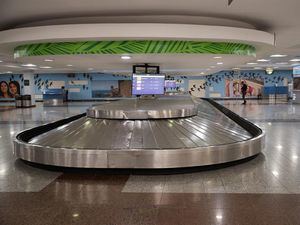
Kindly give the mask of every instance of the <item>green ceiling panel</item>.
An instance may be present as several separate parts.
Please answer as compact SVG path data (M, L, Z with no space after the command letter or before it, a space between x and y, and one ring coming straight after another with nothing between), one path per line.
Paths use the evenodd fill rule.
M16 47L14 51L15 58L27 56L65 55L95 54L229 54L238 55L255 56L255 47L246 44L238 43L212 42L181 41L170 40L166 41L150 40L129 40L127 41L96 41L74 42L41 43L35 44L29 44Z

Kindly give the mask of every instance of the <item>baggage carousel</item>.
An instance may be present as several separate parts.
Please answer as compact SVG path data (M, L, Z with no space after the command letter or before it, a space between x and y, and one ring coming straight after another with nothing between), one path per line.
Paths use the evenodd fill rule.
M264 147L264 133L259 127L244 119L212 100L186 97L163 97L155 99L130 99L105 102L87 109L86 113L78 115L24 131L18 134L14 141L14 154L17 158L34 163L53 166L83 168L162 168L178 168L213 165L240 160L259 154Z

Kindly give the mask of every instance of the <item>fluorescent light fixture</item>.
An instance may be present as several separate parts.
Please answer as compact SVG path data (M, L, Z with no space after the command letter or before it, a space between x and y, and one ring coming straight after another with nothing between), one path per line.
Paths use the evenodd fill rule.
M223 57L219 56L216 56L212 58L216 59L221 59Z
M13 68L19 68L19 66L15 65L5 65L6 67Z
M199 74L203 75L206 73L202 72Z
M300 66L300 63L294 63L290 65L294 67L296 66Z
M8 71L4 73L11 74L12 72L12 71Z
M294 62L300 62L300 59L298 58L294 58L296 59L292 59L289 61Z
M262 69L262 67L254 67L254 69L258 69L256 70Z
M41 69L51 69L53 67L47 66L40 66Z
M121 59L125 60L129 60L133 57L127 55L123 55L122 57L121 55Z
M293 155L292 158L294 159L298 159L298 155Z
M240 68L236 67L234 68L231 69L233 70L240 70Z
M278 62L275 64L280 65L287 65L289 63L287 62Z
M88 70L94 70L94 68L88 68Z
M217 65L223 65L223 62L218 62Z
M4 61L0 60L0 64L1 63Z
M269 57L276 58L286 57L288 55L280 54L274 54Z
M70 64L67 64L68 67L72 67L74 65Z
M44 59L45 62L53 62L55 60L51 59Z
M78 213L77 213L75 213L71 216L75 218L80 216L79 215Z
M271 60L265 59L259 59L256 61L261 62L269 62Z
M29 63L27 64L23 64L20 66L27 67L36 67L36 65L34 64Z
M251 62L247 63L247 65L255 65L259 64L254 62Z

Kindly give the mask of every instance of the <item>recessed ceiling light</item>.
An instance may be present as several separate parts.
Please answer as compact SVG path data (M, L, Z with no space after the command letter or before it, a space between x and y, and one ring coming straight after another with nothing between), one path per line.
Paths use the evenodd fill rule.
M199 74L203 75L206 73L202 72Z
M1 63L4 61L0 60L0 64Z
M256 61L261 62L269 62L271 60L265 59L259 59Z
M269 57L276 58L285 57L288 55L280 54L274 54Z
M289 63L287 62L278 62L275 64L282 65L287 65Z
M299 57L298 59L296 58L294 59L289 60L292 62L300 62L300 61Z
M217 65L223 65L223 62L218 62Z
M247 65L255 65L259 64L254 62L251 62L247 63Z
M41 69L51 69L53 67L47 66L40 66Z
M272 172L274 176L278 176L280 174L276 171L272 171Z
M67 64L68 67L72 67L74 65L70 64Z
M216 59L221 59L223 57L219 56L216 56L212 58Z
M27 67L36 67L36 65L34 64L29 63L27 64L23 64L20 66Z
M45 62L53 62L55 60L51 59L44 59Z
M221 220L222 220L223 216L221 215L216 215L216 219Z
M240 68L236 68L238 67L234 68L231 69L235 70L240 70Z
M94 68L88 68L88 70L94 70Z
M10 71L6 71L8 72L4 72L10 74L13 72Z
M128 60L132 58L130 57L132 56L125 55L121 56L121 59L126 60Z

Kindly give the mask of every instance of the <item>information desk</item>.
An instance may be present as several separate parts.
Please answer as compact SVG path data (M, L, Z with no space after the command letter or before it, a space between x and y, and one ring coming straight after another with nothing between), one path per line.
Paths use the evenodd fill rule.
M66 94L65 90L61 89L48 89L43 91L43 99L44 105L49 105L54 106L59 105L63 105L64 101L66 101Z

